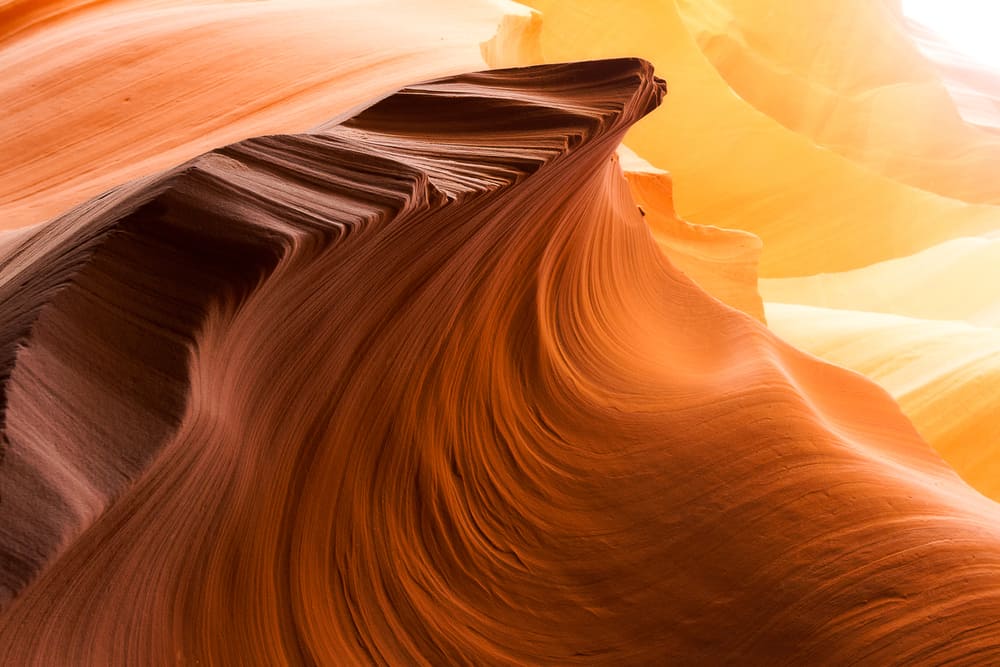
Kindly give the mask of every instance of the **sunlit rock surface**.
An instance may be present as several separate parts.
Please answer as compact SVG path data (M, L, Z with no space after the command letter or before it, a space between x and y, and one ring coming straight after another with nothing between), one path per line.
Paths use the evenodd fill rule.
M486 1L14 2L0 4L0 139L12 158L0 166L0 665L287 664L991 664L1000 660L1000 505L1000 378L997 136L989 130L993 84L957 61L932 33L906 20L895 2L727 0L610 3L591 0Z
M951 93L957 74L933 54L954 53L932 33L905 18L896 2L826 1L793 4L750 0L685 0L614 5L593 0L570 3L539 0L529 3L542 12L541 57L552 61L633 53L650 59L670 81L671 100L629 132L625 143L652 164L671 172L676 213L690 223L750 231L762 240L759 267L763 300L838 309L825 314L812 309L780 309L782 316L771 323L775 331L808 350L869 375L891 391L927 439L984 492L1000 498L1000 482L983 473L979 461L996 447L996 416L1000 411L1000 387L989 380L995 357L984 348L981 362L966 369L960 383L975 381L978 408L967 412L962 385L945 392L934 378L948 375L966 354L961 343L924 368L925 381L902 388L873 370L875 360L844 352L834 341L850 339L869 324L866 311L934 320L966 320L990 339L1000 303L994 245L1000 226L997 179L998 135L965 120ZM880 369L914 356L908 336L879 338ZM988 79L979 79L983 94L996 89ZM937 325L917 322L913 326L935 332Z

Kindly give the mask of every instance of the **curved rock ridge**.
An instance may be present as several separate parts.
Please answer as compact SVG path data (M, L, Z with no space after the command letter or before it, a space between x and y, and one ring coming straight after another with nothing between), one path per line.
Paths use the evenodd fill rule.
M408 88L341 126L304 135L251 140L206 154L161 175L124 185L79 207L7 246L0 258L0 300L4 326L0 333L0 406L3 410L4 465L0 469L4 511L0 516L0 590L7 599L61 546L99 515L111 498L136 476L179 423L188 389L188 355L209 306L223 299L239 301L291 250L328 245L352 227L405 206L418 194L440 202L484 187L498 187L528 173L581 137L585 125L566 135L557 130L582 112L571 105L557 111L535 95L546 90L545 75L538 73L526 98L493 99L475 95L474 75L455 81L455 99L438 91L444 83ZM435 144L435 153L418 143L420 173L406 165L408 146L392 147L392 130L371 131L387 106L416 104L415 97L446 108L479 130L498 109L541 117L534 142L494 123L498 145L492 156L466 137ZM427 193L394 192L383 184L423 184L431 178ZM337 189L368 197L369 212L351 204ZM502 73L489 76L490 94L503 83ZM433 108L411 117L436 123ZM363 146L353 146L357 133L347 128L364 128ZM559 67L548 69L556 82L567 76ZM479 168L470 178L469 160ZM375 142L384 133L386 146Z
M260 137L219 149L157 177L124 186L5 246L4 284L20 286L0 307L23 315L7 332L6 426L12 435L3 474L21 457L21 473L5 478L3 502L17 493L65 499L17 539L46 553L26 573L34 578L0 615L0 664L706 664L988 662L1000 656L1000 638L991 626L1000 610L1000 509L968 486L924 443L885 392L862 377L797 352L754 319L711 298L668 261L631 197L614 152L628 127L658 104L666 88L645 61L625 59L468 74L407 88L347 120L306 134ZM122 423L134 434L108 444L105 432ZM93 462L102 458L119 466L114 477ZM166 308L178 310L180 325L163 323ZM138 367L136 385L114 384Z
M222 145L257 135L300 132L349 109L356 109L409 83L482 69L484 52L496 63L518 65L536 51L538 19L530 9L506 0L435 0L429 4L400 0L269 0L259 1L155 0L5 0L0 3L0 95L5 101L0 123L0 140L6 160L0 161L0 230L40 223L120 183L159 172Z
M961 319L981 328L997 326L996 238L1000 228L996 168L1000 154L997 133L971 123L964 102L949 95L957 79L989 126L997 89L997 77L967 68L940 38L905 18L899 0L819 0L802 4L762 0L636 0L627 4L588 0L524 0L541 13L540 62L631 55L643 57L670 74L671 101L635 125L626 138L627 146L670 176L646 174L630 182L636 202L648 210L643 184L660 184L652 199L672 213L645 216L672 261L713 296L758 317L762 309L752 289L758 265L763 301L833 308L777 308L772 328L790 342L829 361L868 374L892 394L926 439L981 491L998 498L993 474L1000 392L995 391L993 342L969 365L970 346L994 336L989 330L953 336L950 331L968 331L933 321ZM758 263L752 237L718 234L711 244L687 244L715 228L750 232L760 240ZM925 363L917 363L918 330L934 334ZM929 320L924 322L868 316L879 313ZM696 266L684 266L693 249L700 257ZM877 342L865 334L877 330Z

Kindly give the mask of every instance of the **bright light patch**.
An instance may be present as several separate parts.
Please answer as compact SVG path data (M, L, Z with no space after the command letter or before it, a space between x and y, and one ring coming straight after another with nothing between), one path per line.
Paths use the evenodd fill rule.
M905 15L935 32L956 50L984 65L1000 70L1000 0L902 0L902 8Z

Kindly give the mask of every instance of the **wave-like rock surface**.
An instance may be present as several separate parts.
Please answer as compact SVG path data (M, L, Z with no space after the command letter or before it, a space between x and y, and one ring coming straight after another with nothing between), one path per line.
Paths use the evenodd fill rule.
M889 391L918 430L960 475L977 489L995 500L1000 500L1000 400L995 388L1000 384L1000 332L994 327L972 325L957 321L919 319L886 313L779 303L767 303L768 322L774 331L793 344L828 361L861 372Z
M3 249L2 299L6 454L1 470L3 584L14 597L0 617L0 664L633 664L975 662L1000 656L1000 637L991 626L1000 610L1000 512L934 455L884 392L863 378L793 350L754 319L711 298L667 261L629 192L614 153L627 127L657 105L665 89L646 62L628 59L463 75L405 89L344 122L310 132L242 141L92 201Z
M715 227L747 231L759 238L760 295L767 301L838 309L775 308L774 331L808 351L868 375L890 391L927 440L979 490L999 498L995 474L1000 393L996 389L995 343L973 350L974 341L995 340L995 331L973 332L932 320L961 319L980 327L996 327L1000 290L995 279L1000 209L995 173L1000 160L998 134L968 123L968 109L949 95L957 81L975 93L988 115L998 80L964 68L938 36L906 19L899 0L817 0L802 4L767 0L641 0L617 4L593 0L529 0L543 14L539 42L543 62L637 54L670 74L672 100L637 124L626 137L626 144L656 167L669 170L672 179L645 174L629 182L637 202L649 209L644 185L661 181L651 200L664 203L673 184L676 213L645 217L673 263L710 293L756 317L762 311L753 288L758 265L752 239L721 235L707 246L686 242ZM684 266L692 248L702 261L695 267ZM877 317L878 313L906 316L910 321Z
M40 223L122 182L161 171L222 145L256 135L300 132L415 81L482 69L484 52L495 62L527 57L534 50L533 25L538 21L526 8L505 0L437 0L421 3L404 0L309 0L198 2L183 0L7 0L0 2L0 95L4 102L0 133L5 159L0 162L0 230Z

